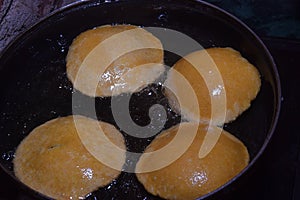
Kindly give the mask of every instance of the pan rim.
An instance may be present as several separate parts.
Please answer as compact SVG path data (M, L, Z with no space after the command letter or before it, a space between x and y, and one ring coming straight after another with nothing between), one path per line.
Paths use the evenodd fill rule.
M206 2L202 0L188 0L188 2L196 4L201 4L210 8L217 11L228 18L229 18L241 27L253 37L263 50L265 57L271 65L272 78L274 79L274 83L275 87L274 91L274 112L270 127L268 131L267 136L264 140L263 144L256 155L251 160L249 164L238 174L233 178L223 185L215 190L205 195L198 198L199 199L204 199L218 192L234 182L241 176L251 169L265 151L265 150L274 134L278 121L280 114L282 93L281 88L280 77L277 68L276 64L271 54L266 46L258 35L243 22L239 19L230 13L210 3ZM87 8L96 6L100 6L103 4L118 3L123 2L127 3L138 2L137 0L107 0L103 1L95 0L83 0L78 2L74 2L64 6L54 11L43 17L24 31L19 34L15 37L9 43L0 53L0 59L1 61L5 54L20 43L22 39L28 37L30 33L36 31L39 26L54 17L65 12L78 8L81 6L87 6ZM10 177L27 188L30 188L24 184L20 181L14 176L0 163L0 168ZM45 198L48 198L44 195L32 189L29 190ZM183 3L187 0L174 0L173 3L179 2ZM170 0L163 0L164 2L168 2ZM146 1L151 2L151 0Z

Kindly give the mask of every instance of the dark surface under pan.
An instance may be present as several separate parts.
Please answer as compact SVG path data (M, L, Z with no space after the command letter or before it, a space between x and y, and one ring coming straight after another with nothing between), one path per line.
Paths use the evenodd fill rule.
M0 61L0 91L2 96L0 102L1 115L0 120L0 153L2 157L0 161L2 168L13 178L13 169L12 160L14 151L22 139L35 127L51 119L72 114L72 85L66 77L65 68L65 58L69 46L76 35L88 29L105 24L125 23L145 26L164 27L176 30L186 34L196 40L205 48L216 46L221 47L233 47L258 68L262 76L262 85L261 90L251 107L233 123L226 125L226 129L242 140L248 148L251 158L250 168L262 152L271 136L278 116L280 93L278 75L272 59L258 38L240 22L221 11L204 3L193 1L139 1L104 3L84 3L66 8L63 12L59 12L44 20L15 41L3 54ZM108 186L92 194L89 198L110 199L159 199L147 193L138 182L134 174L122 173L118 179ZM149 120L146 114L151 105L158 102L168 108L166 100L161 94L161 86L152 85L132 97L131 104L131 114L138 124L146 125ZM110 98L96 98L96 104L97 118L101 120L115 124L110 111ZM248 172L239 179L228 185L212 198L217 198L221 194L223 199L239 188L242 183L246 183L251 171L247 167ZM133 138L124 133L128 150L141 152L152 139L139 139ZM180 121L180 117L168 110L169 119L165 126L167 128ZM166 64L171 66L178 58L166 52ZM78 107L84 107L85 103L94 100L75 91L82 99L82 104ZM82 114L89 116L89 110L82 109Z

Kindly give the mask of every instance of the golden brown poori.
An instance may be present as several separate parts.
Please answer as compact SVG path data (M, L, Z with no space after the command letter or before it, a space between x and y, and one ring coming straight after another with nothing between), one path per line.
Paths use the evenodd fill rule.
M83 32L74 39L69 49L66 60L66 66L68 78L70 79L76 89L87 95L94 97L97 96L111 96L129 92L136 92L148 84L152 83L163 73L165 69L163 65L163 48L160 40L145 29L131 25L103 25Z
M81 199L91 192L110 183L113 180L117 178L120 173L121 169L117 170L107 166L102 163L94 157L89 152L82 143L78 135L74 119L82 127L86 127L86 130L93 129L98 131L98 126L101 126L107 137L111 141L120 148L125 149L124 139L121 133L115 129L115 127L107 123L98 121L82 116L68 116L51 120L35 128L21 143L16 150L14 161L14 171L19 180L31 188L45 195L55 199ZM93 146L94 137L87 138ZM119 158L125 163L125 154ZM104 154L107 152L98 152Z
M231 48L210 48L194 52L181 59L172 67L168 73L167 79L165 83L166 88L165 93L172 108L183 115L183 117L189 120L208 124L211 118L213 124L220 125L236 119L240 114L250 107L251 102L257 95L260 89L261 82L258 70L237 51ZM198 106L195 102L192 102L187 94L186 88L181 88L183 84L179 81L175 72L174 71L178 72L185 77L185 78L193 88L198 100L200 115L195 113L195 106ZM216 84L209 90L208 84ZM225 101L221 100L221 95L225 95ZM181 104L180 106L176 98L181 99ZM212 113L212 105L214 106L215 114ZM197 67L205 71L201 72L195 68ZM217 71L213 69L217 67ZM221 83L219 77L222 78Z
M205 157L201 159L197 156L204 139L208 126L189 122L185 122L181 124L186 130L186 134L190 134L188 130L194 131L195 125L198 130L196 136L186 152L178 159L161 169L150 172L137 174L138 179L149 193L159 196L165 199L178 199L185 200L194 199L206 194L218 188L223 185L243 170L247 165L249 161L249 155L247 149L242 142L228 132L217 127L211 127L215 133L215 131L222 131L218 141L210 153ZM153 152L167 145L175 136L178 130L178 126L169 129L163 132L152 141L145 151L145 153ZM138 170L142 170L153 164L151 156L146 158L144 153L137 164ZM184 148L180 143L176 146L179 148ZM155 160L159 161L160 154L155 156L159 156ZM173 154L172 149L169 154L169 155Z

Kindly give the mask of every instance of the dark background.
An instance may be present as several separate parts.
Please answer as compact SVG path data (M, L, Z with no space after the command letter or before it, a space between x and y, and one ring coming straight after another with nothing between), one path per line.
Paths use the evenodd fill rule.
M300 83L299 78L300 74L298 69L299 65L298 58L300 54L300 1L293 0L208 0L208 2L220 7L239 18L244 22L258 34L266 44L274 58L277 65L281 80L282 88L282 105L281 114L277 128L271 141L265 152L255 165L253 171L246 184L241 190L232 194L232 199L258 199L267 200L271 199L286 200L300 200L300 132L297 127L298 120L300 93L299 89ZM41 18L59 8L75 1L76 0L0 0L0 52L4 49L13 38L27 29ZM4 172L0 170L0 200L21 199L33 199L28 196L11 181Z
M267 37L277 37L291 39L300 39L300 0L207 0L207 1L224 9L237 17L247 24L251 28L260 36Z
M208 2L220 7L239 18L257 33L260 37L276 37L300 40L300 0L205 0ZM80 0L4 0L0 0L0 51L16 36L27 29L41 18L59 8Z

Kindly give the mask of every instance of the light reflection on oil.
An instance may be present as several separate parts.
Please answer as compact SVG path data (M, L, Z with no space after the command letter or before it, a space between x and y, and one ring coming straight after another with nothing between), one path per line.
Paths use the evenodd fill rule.
M190 179L190 180L192 184L192 185L196 185L200 186L207 182L208 180L207 173L206 175L205 171L200 171L202 172L194 172L194 173Z

